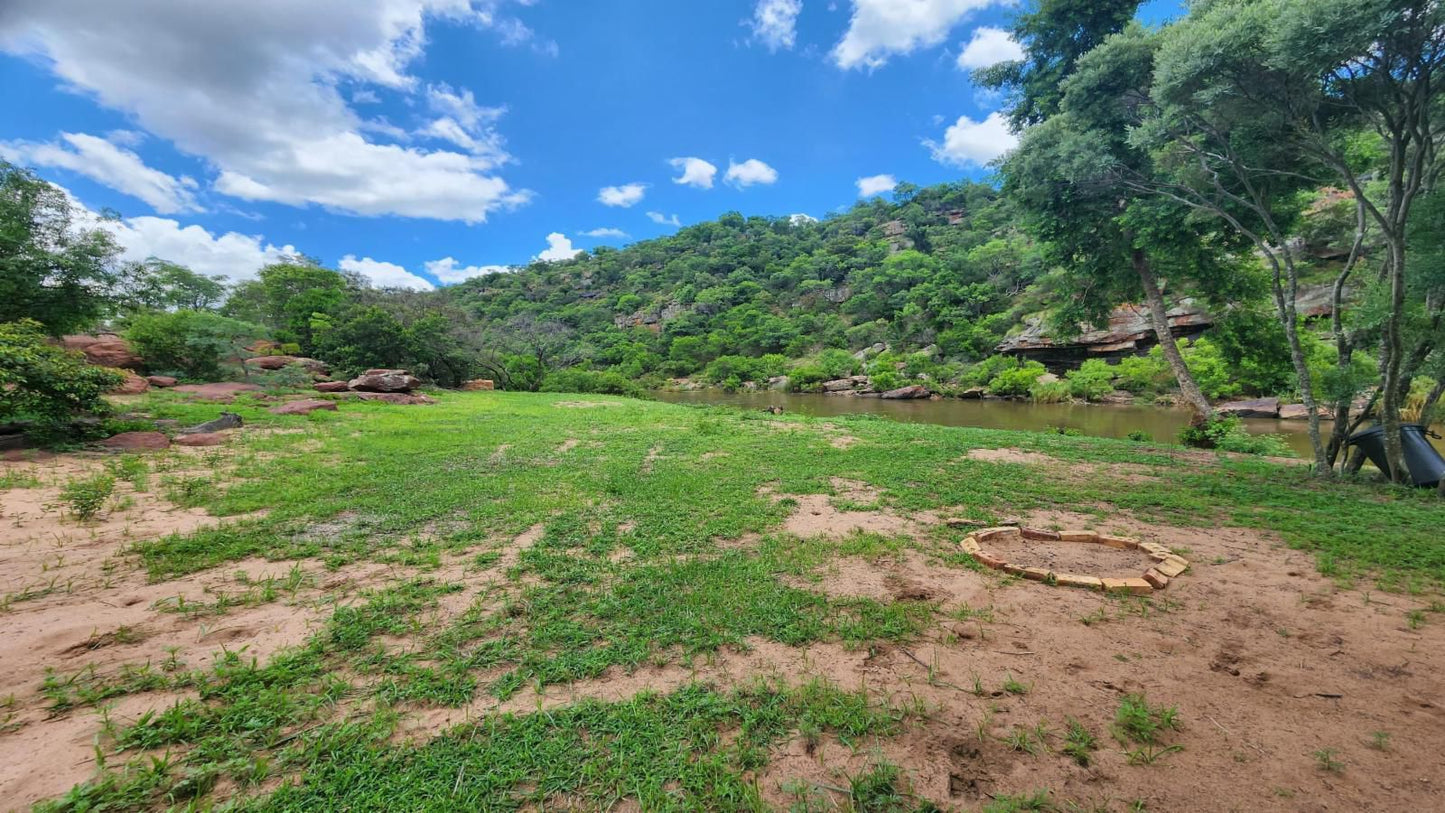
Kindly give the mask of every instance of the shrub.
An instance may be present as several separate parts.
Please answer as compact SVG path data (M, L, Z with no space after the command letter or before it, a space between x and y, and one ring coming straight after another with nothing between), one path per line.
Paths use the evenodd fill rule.
M218 380L223 377L222 361L240 356L242 348L256 339L266 336L266 330L261 326L203 311L181 311L140 313L131 317L125 331L125 338L152 371L174 372L185 378L204 380Z
M789 389L796 392L815 391L822 382L830 379L826 371L815 364L805 363L793 368L788 372L789 380Z
M1272 435L1251 435L1244 427L1243 420L1235 416L1220 416L1201 425L1187 427L1180 432L1179 441L1187 446L1254 455L1290 456L1291 452L1287 444L1279 437Z
M253 376L253 380L267 391L274 394L299 389L309 389L313 386L314 380L311 374L304 368L296 364L291 364L275 370L259 372Z
M847 377L858 373L861 367L861 363L845 350L837 349L827 349L817 355L817 364L828 376L829 380Z
M1071 390L1070 382L1055 380L1045 380L1039 379L1031 386L1029 393L1034 401L1040 403L1062 403L1070 400Z
M646 392L635 382L613 371L593 371L580 368L570 368L552 372L547 375L542 384L540 391L588 394L612 394L640 398L646 396Z
M1114 368L1102 359L1087 359L1079 368L1066 373L1067 389L1074 397L1089 401L1100 401L1113 391Z
M73 516L80 521L87 522L95 518L100 512L113 493L115 478L108 474L98 474L87 478L69 480L60 493L61 500L65 502Z
M1153 442L1153 437L1148 432L1141 430L1132 430L1126 436L1126 438L1131 441L1145 443Z
M1172 375L1161 354L1157 356L1135 356L1123 358L1113 370L1118 388L1136 394L1151 394L1160 392L1166 388L1172 380Z
M961 378L961 383L970 386L986 386L995 377L1005 370L1012 369L1018 365L1018 361L1011 357L1000 354L988 358L967 369Z
M890 370L883 370L870 376L870 380L873 388L879 391L887 391L900 388L905 385L905 381L896 371Z
M1020 396L1027 395L1037 380L1047 372L1045 367L1041 363L1034 361L1026 361L1011 369L1006 369L994 376L988 383L988 389L992 394L1004 396Z
M1189 346L1182 349L1181 354L1194 378L1206 397L1213 399L1232 397L1240 393L1240 388L1233 378L1226 361L1218 345L1205 338L1198 338ZM1151 350L1150 357L1157 357L1163 363L1163 349L1157 346Z
M65 350L48 343L42 325L34 320L26 320L0 324L0 422L29 422L28 434L44 443L68 438L74 418L109 414L109 406L101 396L125 380L120 371L89 365L80 353Z

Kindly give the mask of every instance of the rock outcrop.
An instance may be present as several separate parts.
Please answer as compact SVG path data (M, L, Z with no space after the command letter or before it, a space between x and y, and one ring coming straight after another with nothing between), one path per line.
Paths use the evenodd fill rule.
M278 370L291 365L299 366L311 373L325 376L330 370L325 363L313 358L285 355L267 355L252 358L247 360L247 365L270 371Z
M108 392L113 395L132 395L146 393L150 386L147 380L128 370L123 370L125 377L124 381Z
M314 385L314 389L319 392L332 393L346 392L349 388L347 382L334 381L328 382L319 382Z
M927 387L920 385L911 385L888 391L882 394L880 398L890 400L928 399L932 394Z
M133 369L139 369L143 363L143 359L131 350L128 344L117 334L99 334L97 335L76 335L66 336L61 339L61 345L66 349L78 351L84 354L89 363L99 366Z
M178 434L182 435L197 434L211 434L225 430L243 427L244 422L241 416L235 413L227 412L222 412L218 418L203 423L179 430Z
M1221 415L1245 418L1279 418L1281 409L1280 400L1276 398L1262 398L1257 399L1229 402L1218 405L1215 409L1217 413Z
M178 384L178 380L174 377L158 375L146 376L145 379L150 386L161 388L167 388L174 387Z
M406 393L420 386L421 381L406 370L394 369L372 369L349 381L348 388L356 392Z

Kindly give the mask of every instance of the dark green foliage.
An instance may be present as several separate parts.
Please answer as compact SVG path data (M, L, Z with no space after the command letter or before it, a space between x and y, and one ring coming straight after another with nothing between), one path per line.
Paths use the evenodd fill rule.
M31 173L0 160L0 323L29 319L41 324L46 332L57 336L93 325L107 313L116 276L111 266L119 250L110 234L102 230L77 228L69 199L63 191Z
M0 324L0 423L27 421L27 432L40 440L55 441L69 437L73 420L81 417L106 415L110 409L101 395L123 382L124 376L120 371L92 366L79 353L64 350L47 342L44 327L33 319Z
M265 336L267 332L263 327L205 311L180 310L172 312L156 311L138 313L129 318L124 334L128 343L146 362L148 368L154 373L173 373L184 378L205 381L219 380L224 376L223 363L244 357L243 349L257 339Z

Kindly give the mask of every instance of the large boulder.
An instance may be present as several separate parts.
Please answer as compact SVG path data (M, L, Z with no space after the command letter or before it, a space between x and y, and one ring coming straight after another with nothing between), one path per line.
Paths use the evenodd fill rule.
M1221 415L1245 418L1280 418L1281 407L1279 398L1262 398L1257 399L1237 401L1221 404L1216 407L1216 412Z
M98 335L76 335L66 336L61 339L61 345L67 349L82 352L91 364L99 366L138 369L144 364L142 358L134 353L123 339L115 334L100 334Z
M150 386L161 388L169 388L178 385L178 380L174 377L158 375L152 375L144 378Z
M314 389L319 392L330 393L346 392L348 388L347 382L333 381L327 382L320 382L315 384Z
M243 420L241 416L235 413L227 412L222 412L218 418L203 423L179 430L179 434L183 435L196 434L212 434L223 430L239 428L243 426Z
M128 370L122 370L125 374L125 380L114 388L108 391L110 395L135 395L147 392L150 386L147 380Z
M475 379L464 382L460 388L464 391L491 391L495 389L494 381L489 379Z
M169 448L171 441L163 432L130 431L118 434L101 441L101 445L109 449L128 451L139 451L162 450Z
M348 388L355 391L385 393L408 392L420 386L421 381L406 370L394 369L372 369L349 381Z
M423 394L413 393L385 392L381 393L371 392L353 392L354 397L362 400L375 401L399 405L410 405L433 404L435 400Z
M311 373L323 375L330 371L325 363L313 358L284 355L268 355L255 357L247 360L247 364L265 370L272 371L293 365L299 366Z
M931 393L925 386L919 385L911 385L888 391L882 394L880 398L894 400L921 399L929 398Z
M269 413L279 415L306 415L318 410L337 411L337 404L333 401L314 399L303 399L301 400L293 401L271 408Z

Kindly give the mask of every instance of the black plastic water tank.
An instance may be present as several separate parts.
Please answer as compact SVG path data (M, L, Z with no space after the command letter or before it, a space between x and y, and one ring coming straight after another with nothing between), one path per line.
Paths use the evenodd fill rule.
M1430 444L1428 428L1418 424L1403 424L1401 440L1406 464L1412 484L1421 487L1436 487L1445 474L1445 458ZM1373 464L1383 472L1389 472L1385 451L1384 426L1377 426L1357 433L1349 438L1349 444L1358 445Z

